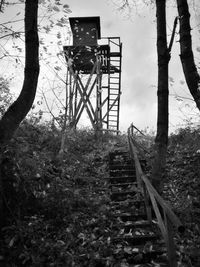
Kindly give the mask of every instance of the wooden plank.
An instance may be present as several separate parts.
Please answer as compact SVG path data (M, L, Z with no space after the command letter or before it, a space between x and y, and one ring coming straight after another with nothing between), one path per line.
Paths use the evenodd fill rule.
M147 217L149 222L152 222L152 209L150 205L150 201L148 200L150 200L148 195L146 191L146 189L144 183L143 184L143 192L145 205L147 213Z
M150 182L145 176L146 175L142 175L142 179L145 183L147 187L151 193L156 199L160 205L163 209L163 210L167 215L168 217L176 228L177 228L177 230L181 232L181 231L185 230L182 228L184 228L180 220L179 219L172 210L171 208L163 199L157 192L153 186L152 186Z
M139 160L137 156L137 153L133 144L132 142L131 144L131 149L133 149L134 156L135 160L136 167L138 170L139 174L141 178L144 182L148 190L156 199L160 205L166 213L169 218L173 223L176 228L180 231L183 230L183 226L180 220L179 219L172 210L171 208L158 193L151 183L143 173Z
M80 99L77 109L77 111L74 116L76 118L76 122L77 124L79 120L83 111L84 107L85 106L81 104L83 103L82 99ZM95 80L92 85L87 95L88 98L88 100L93 90L95 83L96 85L96 80Z
M149 194L150 192L150 197L152 205L156 215L157 221L158 219L158 224L161 231L163 237L166 243L167 243L167 232L162 218L159 210L158 207L157 203L154 196L150 191ZM148 191L148 188L147 189Z
M184 231L184 227L177 216L175 214L170 207L158 193L151 183L143 173L137 154L138 153L136 148L134 144L133 133L133 127L131 126L128 130L128 141L131 154L134 158L136 171L137 175L137 179L140 184L141 180L144 184L144 187L147 189L149 197L150 197L152 205L158 221L158 224L167 247L168 256L169 260L169 266L172 267L177 267L176 251L173 238L173 224L177 229L178 231L182 232ZM162 217L160 211L158 207L158 202L164 213L164 220Z
M82 92L80 88L79 93L80 93L84 106L86 107L87 111L89 110L88 106L88 104L90 108L93 116L93 120L95 120L95 112L92 105L90 100L86 92L83 84L79 76L78 75L78 79L82 89ZM89 112L88 115L90 116Z
M103 101L101 105L101 109L108 100L108 97L106 97Z
M118 96L109 108L108 110L102 119L103 121L107 115L108 115L110 111L117 101L119 99L120 95L118 95ZM116 109L116 111L117 111L117 110Z

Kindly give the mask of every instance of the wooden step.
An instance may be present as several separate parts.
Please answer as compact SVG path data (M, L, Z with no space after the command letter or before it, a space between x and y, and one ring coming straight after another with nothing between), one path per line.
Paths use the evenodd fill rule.
M129 153L125 152L121 153L117 151L116 152L110 153L109 156L110 159L114 159L119 158L123 160L127 158L129 158Z
M111 91L118 91L118 93L120 88L110 88Z
M130 170L135 171L134 165L132 164L128 164L124 163L126 164L112 164L109 166L110 170Z
M169 267L169 264L167 258L166 252L165 252L161 250L157 250L155 251L144 252L138 253L132 253L132 255L125 253L124 256L129 264L133 264L138 266L140 264L143 266L150 266ZM152 264L153 261L154 263L154 265L150 265L148 264Z
M121 57L121 53L119 52L111 52L110 55L110 57Z
M111 161L110 162L110 166L115 165L121 165L123 161L124 166L125 165L130 165L134 162L129 158L125 160L121 159L114 159Z
M126 231L125 228L121 228L121 231L120 229L118 237L121 236L130 236L135 237L133 236L138 236L143 235L141 236L148 235L154 235L155 233L155 229L153 230L154 229L150 226L145 226L147 227L138 227L132 228Z
M136 245L133 246L129 244L129 246L126 244L123 246L120 245L120 254L119 252L119 248L114 251L114 256L119 262L121 258L122 259L126 258L126 261L132 266L141 266L139 265L140 263L142 267L147 266L152 266L169 267L169 264L167 260L166 253L166 249L167 248L163 247L164 242L161 243L159 239L159 243L154 241L154 243L150 242L146 242L146 244ZM155 264L151 265L153 261Z
M130 246L130 249L132 249L132 252L130 253L135 253L142 252L147 253L149 251L159 251L160 255L162 253L166 253L167 250L166 249L165 243L163 239L160 239L158 236L158 240L157 238L154 242L143 243L145 244L139 244L134 246ZM123 244L119 246L122 248L126 248L126 243L124 246Z
M145 209L141 207L140 209L136 209L134 206L130 208L128 208L128 211L126 207L121 208L117 209L118 208L114 209L111 209L112 214L117 217L118 216L119 218L121 214L126 214L124 213L128 212L132 214L143 214L145 213Z
M110 170L110 176L114 177L117 176L117 177L122 176L136 176L135 170L129 169L131 170L126 169L128 170L120 169L122 170Z
M109 186L111 189L113 191L129 189L129 190L132 189L137 189L137 182L129 182L127 183L120 183L110 184Z
M122 222L132 221L133 222L144 220L147 220L147 215L144 213L134 214L136 213L132 214L134 213L120 213L122 214L118 214L115 216L120 218Z
M119 75L115 76L111 76L110 74L110 79L117 79L118 80L119 79Z
M146 211L144 204L142 207L142 204L139 208L135 206L126 206L115 205L111 206L111 209L113 213L119 214L123 214L128 212L129 213L134 214L134 213L136 214L143 213L147 212ZM123 202L122 200L121 202Z
M161 266L165 267L169 266L167 259L166 248L163 240L160 239L159 231L157 229L157 224L148 221L143 197L137 187L136 176L133 161L127 151L114 151L110 156L109 161L110 177L108 179L111 192L110 199L111 199L110 210L119 223L114 224L112 228L120 233L114 238L112 240L113 245L123 250L122 252L114 254L114 257L119 260L126 259L130 266L135 266L141 264L141 266L152 266L152 262L159 263L154 266ZM146 166L146 160L140 158L140 163L144 169ZM130 254L130 248L134 248ZM148 249L148 242L150 245L150 249Z
M110 156L111 161L112 160L118 160L119 159L123 162L127 160L130 160L131 159L129 155L127 154L120 154L122 155L118 154L120 155ZM117 111L116 109L115 111Z
M128 191L128 190L126 191L116 192L112 192L110 197L112 201L115 200L119 200L117 201L124 200L131 197L136 195L137 193L137 191L133 190Z
M117 177L118 176L114 177L109 177L104 179L108 179L109 180L111 184L119 183L123 183L132 182L136 181L136 177L131 176L127 176L121 177L122 176Z
M130 154L129 151L125 150L116 150L109 152L109 155L119 155L126 154Z
M160 240L157 241L157 240L152 243L153 242L148 242L145 244L130 246L128 246L128 249L126 243L124 246L120 245L120 250L121 250L119 254L119 249L116 249L116 252L114 250L114 257L116 253L118 259L122 258L126 258L127 262L130 264L136 263L134 264L141 263L149 263L153 260L159 259L159 255L160 256L166 255L166 247L164 246L164 242ZM135 257L138 255L143 256L141 257ZM166 257L165 260L166 262Z
M125 232L128 232L132 229L146 229L146 228L150 229L152 228L152 224L148 221L144 220L140 221L132 222L125 223L121 226L122 230L123 228Z
M155 234L149 235L140 235L130 236L126 235L114 238L113 238L112 242L115 243L127 243L133 245L138 245L145 244L147 242L153 242L159 239L160 239L159 235Z
M128 208L133 206L137 208L138 210L141 207L145 207L145 205L144 200L136 199L138 200L131 200L117 201L111 202L111 206L114 207L116 207L116 209L119 205L119 209L121 207L124 207L128 209Z

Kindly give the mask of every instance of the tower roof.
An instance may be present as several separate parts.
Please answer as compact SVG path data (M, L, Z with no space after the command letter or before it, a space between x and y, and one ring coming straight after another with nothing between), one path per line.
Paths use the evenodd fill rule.
M98 16L94 16L96 17L70 17L69 20L71 29L73 30L76 25L76 24L81 25L83 23L89 24L92 23L96 25L97 31L97 36L99 40L101 37L100 21L100 17Z

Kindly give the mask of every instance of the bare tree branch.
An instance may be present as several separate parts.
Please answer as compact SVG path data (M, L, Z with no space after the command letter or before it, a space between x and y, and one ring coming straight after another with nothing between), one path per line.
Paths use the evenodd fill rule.
M58 120L54 115L52 112L52 111L49 106L45 95L43 91L42 90L42 94L47 108L49 112L53 118L58 124L60 127L60 122Z
M172 47L174 40L176 30L178 19L178 17L176 17L174 21L174 23L171 39L169 45L169 46L168 50L170 54Z
M3 9L4 0L1 0L0 5L0 12L3 12L2 8Z

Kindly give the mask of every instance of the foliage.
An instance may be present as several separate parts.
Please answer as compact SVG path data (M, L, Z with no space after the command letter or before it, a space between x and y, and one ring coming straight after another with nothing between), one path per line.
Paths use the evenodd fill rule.
M187 127L179 129L176 133L171 135L169 139L169 144L167 164L167 180L165 181L163 193L164 198L168 200L186 227L186 232L181 241L179 241L179 246L182 259L182 266L199 266L200 262L200 222L199 218L200 210L200 182L199 178L200 172L199 166L200 166L199 156L200 140L200 128Z
M58 156L61 138L61 132L50 124L34 124L27 119L21 126L3 156L3 162L1 170L4 175L4 197L7 214L7 220L3 229L3 235L1 239L0 262L4 266L74 266L78 267L87 266L95 267L102 266L123 266L124 263L117 263L115 257L116 249L110 241L117 233L116 227L119 223L116 216L114 216L109 204L109 194L106 180L107 174L107 156L109 152L116 148L116 143L121 143L122 147L126 145L126 136L112 136L108 134L103 135L101 141L97 141L93 132L87 129L74 131L67 129L67 138L65 152L62 160ZM177 237L181 262L181 266L199 266L199 257L200 235L199 224L200 196L199 167L199 158L200 132L199 128L180 129L177 133L170 136L167 165L167 179L164 185L163 194L164 198L171 202L176 212L186 226L186 233L181 239Z
M169 202L170 205L178 216L186 228L185 234L176 236L176 243L178 244L180 261L178 266L189 267L187 266L198 267L200 264L200 222L199 218L200 212L200 182L199 178L200 174L200 127L188 127L179 129L169 137L169 143L167 157L166 172L164 178L165 178L162 189L162 194L164 199ZM150 153L145 155L149 164L146 169L148 176L152 168L150 168L153 151L153 146L149 147ZM136 135L136 141L141 143L142 138L138 139ZM143 143L144 147L148 147L148 143Z
M108 204L109 200L105 177L108 176L106 163L108 152L113 149L118 138L107 134L103 135L101 141L98 143L92 130L81 130L74 132L68 129L65 153L63 160L59 160L58 154L61 135L59 130L48 125L35 125L26 119L18 130L13 140L3 155L3 162L1 168L4 179L4 199L7 216L3 230L3 237L1 241L0 262L5 266L57 266L96 266L111 261L110 238L114 233L112 226L113 222Z
M4 77L0 77L0 117L2 116L5 111L11 103L12 97L10 93L9 86L9 82L8 80L3 78Z
M38 21L38 27L40 51L40 77L38 83L38 89L35 104L36 110L38 110L38 105L42 106L43 111L49 108L55 109L56 116L63 107L62 103L64 94L62 89L65 88L65 82L63 78L65 75L66 69L65 60L63 54L63 45L68 44L70 39L68 16L71 12L68 4L62 0L39 0ZM5 1L4 6L3 13L1 14L2 20L0 27L0 45L1 73L7 72L9 68L9 74L13 79L13 84L11 84L11 91L16 95L19 91L25 62L24 61L24 55L25 51L24 46L24 29L23 25L24 15L24 0L19 0L15 1Z

